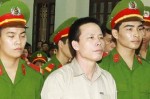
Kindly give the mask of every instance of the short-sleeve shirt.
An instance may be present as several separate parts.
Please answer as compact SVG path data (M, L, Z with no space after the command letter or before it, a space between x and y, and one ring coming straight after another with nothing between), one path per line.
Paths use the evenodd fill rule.
M42 75L34 70L28 66L27 65L25 61L21 59L20 59L14 83L13 84L7 73L4 67L2 62L1 61L0 59L0 99L41 99L41 96L40 95L43 83L43 79Z
M104 69L110 72L115 80L117 88L117 99L150 99L150 64L146 61L135 55L134 58L133 66L132 70L129 69L127 65L123 59L119 54L116 49L113 49L109 54L109 55L105 57L99 65Z
M94 74L93 75L92 80L89 80L85 74L82 70L76 59L74 58L71 63L65 65L61 68L56 70L49 75L45 81L43 88L41 93L42 99L116 99L116 88L114 80L110 74L106 71L100 68L99 67L97 63L96 68L96 70Z

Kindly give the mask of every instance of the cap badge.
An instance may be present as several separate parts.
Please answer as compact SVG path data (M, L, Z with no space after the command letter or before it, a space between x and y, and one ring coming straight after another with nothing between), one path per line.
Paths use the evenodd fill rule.
M149 17L150 16L150 12L149 11L145 11L144 9L144 17Z
M15 7L11 8L11 14L17 16L19 16L21 13L21 11L19 7Z
M135 1L131 1L130 3L129 1L129 9L137 9L137 5Z
M37 57L42 57L42 56L41 52L40 54L37 54Z

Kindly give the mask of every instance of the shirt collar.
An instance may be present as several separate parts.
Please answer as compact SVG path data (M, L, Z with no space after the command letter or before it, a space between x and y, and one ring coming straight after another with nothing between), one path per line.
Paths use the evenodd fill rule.
M71 69L72 67L73 71L75 77L85 74L78 63L78 62L75 57L70 64L71 64ZM96 64L96 68L94 74L93 73L93 78L92 79L94 80L101 76L102 73L103 75L103 70L100 68L98 64Z

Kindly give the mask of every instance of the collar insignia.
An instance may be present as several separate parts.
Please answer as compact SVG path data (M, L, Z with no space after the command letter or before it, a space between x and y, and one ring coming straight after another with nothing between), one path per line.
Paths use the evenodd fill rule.
M116 63L119 62L120 58L120 55L119 54L115 54L113 57L113 61Z
M21 13L21 11L19 7L15 7L11 8L11 14L17 16L19 16Z
M24 65L22 63L22 72L24 76L26 74L26 70Z
M0 76L3 74L2 67L1 65L0 68Z

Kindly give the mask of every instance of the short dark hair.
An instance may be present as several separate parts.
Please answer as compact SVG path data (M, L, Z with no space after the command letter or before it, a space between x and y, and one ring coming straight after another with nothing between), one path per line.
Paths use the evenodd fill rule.
M106 34L106 33L111 34L111 30L110 30L106 27L106 23L104 23L101 25L101 29L104 37Z
M79 37L81 33L80 29L79 28L83 25L89 23L94 23L98 25L99 27L99 21L97 19L90 17L85 17L81 18L77 20L71 25L68 37L69 41L69 46L71 53L73 57L76 55L76 52L73 48L71 43L73 42L71 41L79 41Z

